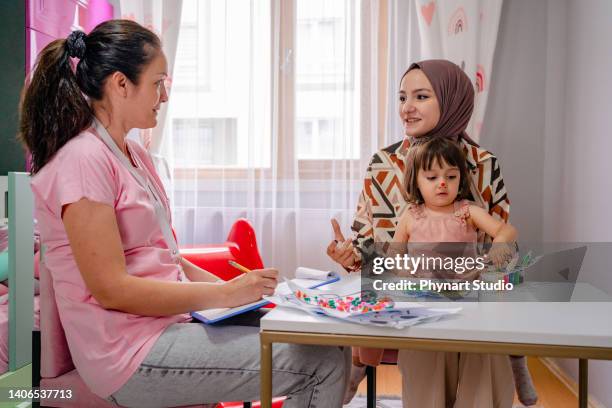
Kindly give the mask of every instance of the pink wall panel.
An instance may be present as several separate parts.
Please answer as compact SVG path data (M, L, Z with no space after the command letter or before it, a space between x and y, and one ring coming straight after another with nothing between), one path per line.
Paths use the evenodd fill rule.
M99 23L113 18L114 12L113 6L106 0L26 0L26 68L29 73L35 62L36 57L42 48L54 39L67 37L70 32L77 29L89 32Z
M72 30L81 29L85 26L88 1L84 0L27 0L27 7L26 26L40 32L55 38L62 38L67 36Z
M28 46L26 57L26 68L27 72L30 72L34 66L38 53L48 44L55 39L49 35L41 33L35 30L26 27L26 43Z
M26 50L26 76L31 72L40 51L50 42L58 38L66 38L74 30L80 29L89 32L99 23L113 18L114 13L113 6L106 0L26 0ZM26 161L26 170L30 170L30 158L27 154Z
M84 25L85 32L90 32L94 28L100 23L112 19L114 14L114 9L112 5L106 0L90 0L87 9L87 13Z

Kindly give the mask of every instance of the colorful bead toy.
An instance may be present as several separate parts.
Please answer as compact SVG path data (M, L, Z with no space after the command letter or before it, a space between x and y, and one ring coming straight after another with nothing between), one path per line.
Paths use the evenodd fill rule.
M295 293L296 298L308 304L317 306L328 309L336 310L342 312L364 314L362 313L377 312L392 309L394 306L394 302L388 298L377 299L376 296L366 291L362 296L353 296L349 295L345 296L331 295L327 294L323 295L310 295L298 289Z

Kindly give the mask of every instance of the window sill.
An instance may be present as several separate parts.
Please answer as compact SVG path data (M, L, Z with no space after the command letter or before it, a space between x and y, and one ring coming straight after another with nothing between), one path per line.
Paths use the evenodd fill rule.
M210 179L230 179L239 180L248 179L253 177L267 179L288 180L292 180L293 176L280 171L274 172L272 168L268 167L259 167L249 168L209 166L211 167L174 167L174 180ZM365 170L359 160L355 159L337 159L315 160L306 159L298 161L299 179L308 180L362 180Z

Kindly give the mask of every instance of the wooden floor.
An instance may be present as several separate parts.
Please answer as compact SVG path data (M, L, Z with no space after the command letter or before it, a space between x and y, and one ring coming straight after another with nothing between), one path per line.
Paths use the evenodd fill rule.
M539 359L528 357L528 365L538 393L539 399L535 407L550 408L575 408L577 405L577 397L546 368ZM396 366L385 365L377 368L377 395L382 396L401 396L401 379L399 371ZM359 387L358 394L366 395L366 383L364 380ZM515 404L520 406L518 400L515 396Z

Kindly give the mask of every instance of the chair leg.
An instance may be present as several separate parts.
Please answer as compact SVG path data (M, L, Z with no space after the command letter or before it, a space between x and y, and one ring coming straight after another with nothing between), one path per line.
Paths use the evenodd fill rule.
M39 387L41 378L40 374L41 354L41 338L40 340L41 333L37 330L32 330L32 377L31 379L32 383L32 387ZM41 406L40 401L32 401L32 408L40 408Z
M33 330L32 333L32 377L31 379L32 383L32 387L39 387L41 378L40 374L41 354L41 333L37 330Z
M367 403L367 408L376 408L376 367L370 366L366 366L367 389L367 393L366 397Z

